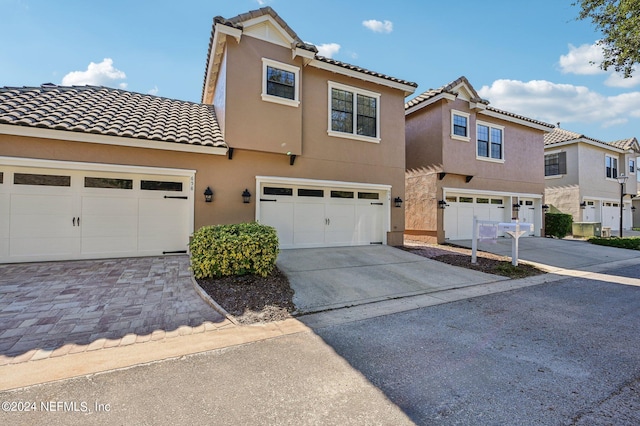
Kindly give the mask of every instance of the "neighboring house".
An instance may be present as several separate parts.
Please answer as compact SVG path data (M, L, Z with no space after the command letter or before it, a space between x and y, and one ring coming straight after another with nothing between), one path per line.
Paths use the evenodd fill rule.
M637 157L640 151L637 139L633 138L607 143L589 137L557 127L545 137L545 200L552 210L573 215L574 222L600 222L602 227L609 227L613 230L619 230L621 186L617 178L620 174L629 177L624 185L623 220L623 229L629 229L632 225L631 197L637 195Z
M200 226L257 220L277 227L282 248L370 244L402 244L404 228L404 208L395 208L394 198L404 199L404 98L415 91L416 84L319 56L315 47L306 43L269 7L227 19L215 17L206 65L202 103L187 102L102 87L65 87L53 86L0 88L0 262L29 261L155 255L186 251L190 234Z
M533 235L540 235L542 226L542 211L544 187L543 134L553 129L552 125L490 107L488 101L482 99L464 76L445 86L420 94L405 105L406 133L406 235L413 239L442 242L446 240L468 239L472 237L473 216L483 220L510 222L513 217L535 225Z

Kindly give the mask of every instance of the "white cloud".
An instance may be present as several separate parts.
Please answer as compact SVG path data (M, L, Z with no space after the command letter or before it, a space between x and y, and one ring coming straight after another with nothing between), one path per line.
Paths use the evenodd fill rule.
M565 123L583 123L596 124L602 127L608 127L625 123L632 117L640 117L640 92L629 92L613 96L606 96L591 90L584 86L577 86L569 84L559 84L543 80L536 80L525 82L514 80L497 80L490 86L483 86L478 92L480 96L490 101L490 105L496 108L554 124L558 122Z
M362 25L374 32L385 33L391 33L393 30L393 23L387 20L383 21L380 21L372 19L368 20L362 22Z
M159 93L159 89L158 89L157 85L153 88L147 91L147 94L153 95L157 95Z
M607 71L602 70L599 66L604 57L602 48L596 43L590 45L586 44L576 47L571 44L568 45L570 51L565 55L561 55L559 62L560 70L563 74L590 75L609 74L604 83L608 87L630 88L640 84L640 79L629 78L625 78L611 68Z
M319 54L326 57L331 58L336 54L338 53L341 47L340 44L334 43L324 43L326 44L317 45L318 51Z
M62 79L62 85L86 85L109 86L117 82L117 81L126 79L126 75L123 71L116 69L113 65L113 60L110 58L105 58L102 62L97 64L93 62L90 63L85 71L73 71L65 75ZM117 84L119 88L123 89L127 87L127 83L121 82Z
M561 55L559 62L561 71L564 75L568 73L582 75L592 75L606 73L599 66L603 59L603 55L602 48L596 44L584 44L578 47L569 44L569 53L565 55Z

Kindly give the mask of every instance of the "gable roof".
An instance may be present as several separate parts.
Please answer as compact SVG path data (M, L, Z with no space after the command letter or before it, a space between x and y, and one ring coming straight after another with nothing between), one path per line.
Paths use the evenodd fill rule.
M256 10L251 11L229 18L217 16L213 19L213 23L205 66L202 94L202 101L205 102L210 75L210 65L216 63L216 56L220 54L219 47L215 44L219 42L215 28L219 25L230 28L238 38L244 29L244 23L265 16L272 18L285 32L293 41L291 46L293 50L299 49L306 52L305 57L312 65L321 68L330 67L333 72L349 71L384 80L404 86L405 93L412 93L418 85L416 83L407 81L333 59L318 55L318 50L315 45L304 42L291 28L271 7L267 6Z
M489 101L482 98L480 96L470 83L466 77L462 76L457 79L437 89L430 89L422 93L409 101L405 105L405 113L409 114L423 107L431 104L441 99L455 100L464 91L464 97L477 107L479 113L491 116L497 118L536 128L547 132L555 127L551 124L520 115L505 111L489 106Z
M195 146L227 148L212 106L154 96L105 87L87 86L59 86L51 84L46 84L39 87L0 87L0 124L68 132L172 143Z
M545 134L544 137L545 148L550 146L563 145L582 142L618 151L627 151L632 150L640 153L640 148L637 140L635 137L611 142L607 142L588 137L583 134L578 133L563 129L559 127L555 127L552 132Z

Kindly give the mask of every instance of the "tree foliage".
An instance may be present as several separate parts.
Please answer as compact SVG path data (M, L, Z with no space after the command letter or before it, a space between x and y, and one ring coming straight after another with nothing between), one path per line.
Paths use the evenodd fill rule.
M640 62L640 0L578 0L572 4L581 8L579 15L577 19L582 20L589 18L598 30L603 33L603 38L596 43L602 47L604 55L603 61L600 65L600 69L607 70L612 67L618 72L623 74L625 78L631 77L634 71L634 65Z

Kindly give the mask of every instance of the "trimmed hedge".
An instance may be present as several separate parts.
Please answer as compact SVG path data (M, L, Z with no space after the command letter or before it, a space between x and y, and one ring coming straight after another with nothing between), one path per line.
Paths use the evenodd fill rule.
M640 238L638 237L621 238L617 237L607 238L593 237L587 240L593 244L620 248L629 249L640 250Z
M545 235L553 236L559 238L563 238L572 232L572 217L570 214L554 213L545 213Z
M196 278L209 278L226 276L251 274L265 277L274 269L279 251L279 242L275 228L257 223L257 222L239 224L207 226L201 228L195 232L189 245L191 257L191 268Z

